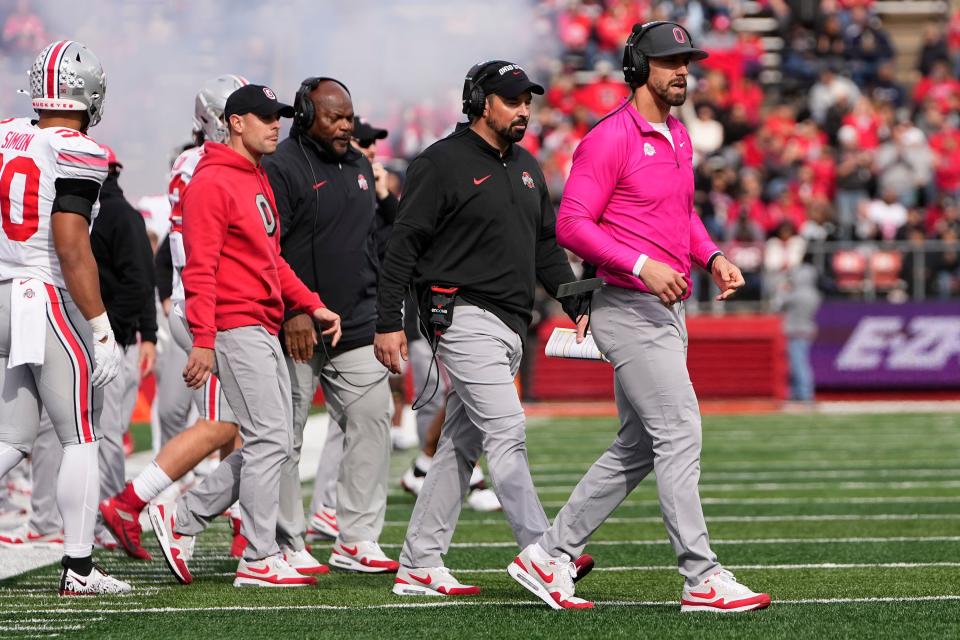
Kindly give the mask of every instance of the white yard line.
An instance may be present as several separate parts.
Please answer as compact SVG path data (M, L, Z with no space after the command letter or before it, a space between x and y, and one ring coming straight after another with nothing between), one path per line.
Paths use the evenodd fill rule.
M127 609L104 608L88 610L99 615L119 615L165 613L216 612L232 612L307 611L319 610L338 611L358 611L374 609L409 609L454 606L529 606L544 607L541 603L507 600L492 601L461 599L439 599L434 601L418 602L401 602L372 605L354 606L332 605L282 605L260 606L252 605L236 606L182 607L154 607ZM946 601L960 601L960 595L947 594L927 596L827 598L819 599L775 599L772 605L792 604L796 605L817 604L895 603ZM676 607L680 604L676 600L664 601L600 601L595 603L602 606L659 606ZM49 615L72 611L53 608L35 610L36 614Z
M916 521L939 520L960 520L960 514L869 514L865 515L849 514L839 515L788 515L766 516L723 516L707 517L708 523L751 523L774 522L798 522L859 521ZM647 517L609 517L604 523L625 524L659 524L663 522L662 517L657 516ZM485 519L483 520L463 520L471 526L476 525L486 526L507 525L506 519ZM407 521L385 521L385 526L407 526Z
M760 570L781 571L818 569L827 570L886 569L943 568L960 568L960 562L931 562L927 563L825 563L724 565L731 570ZM596 567L593 572L657 572L662 571L677 572L677 565L643 565L641 566L628 566ZM465 569L455 568L450 569L458 574L493 574L506 572L504 568Z
M871 543L900 542L960 542L960 536L897 536L895 537L878 537L786 538L732 539L717 539L711 540L711 544L724 545L737 545L766 544L770 545L785 544L848 544ZM667 545L668 541L664 538L647 540L602 540L589 542L590 546L644 546ZM516 541L505 541L464 543L452 543L451 548L516 548ZM380 544L385 548L400 548L402 544Z

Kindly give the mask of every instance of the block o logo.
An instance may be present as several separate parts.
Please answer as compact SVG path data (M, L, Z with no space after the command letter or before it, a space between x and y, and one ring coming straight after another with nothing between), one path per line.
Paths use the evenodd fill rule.
M268 201L263 194L258 194L256 197L256 205L260 213L267 235L272 236L275 234L277 226L276 222L276 218Z
M675 38L676 42L681 43L681 44L686 42L686 35L683 29L679 27L675 27L673 30L673 34Z

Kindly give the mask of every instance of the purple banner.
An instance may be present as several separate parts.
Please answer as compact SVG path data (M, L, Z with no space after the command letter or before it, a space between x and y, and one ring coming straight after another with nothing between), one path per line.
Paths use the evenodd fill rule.
M901 304L833 302L824 303L817 314L818 336L810 352L817 388L824 389L882 388L939 389L960 388L960 301Z

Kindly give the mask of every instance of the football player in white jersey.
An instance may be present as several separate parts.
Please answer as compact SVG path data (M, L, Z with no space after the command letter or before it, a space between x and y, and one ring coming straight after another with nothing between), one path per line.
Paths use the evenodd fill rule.
M91 560L99 476L97 430L103 387L117 375L122 357L111 330L100 294L97 266L90 247L89 229L107 167L105 151L84 133L101 119L106 77L96 56L81 43L65 40L52 43L41 52L29 72L33 107L40 119L23 118L0 120L0 403L0 478L30 452L39 428L41 407L47 411L65 451L59 472L57 500L64 525L64 557L59 592L62 596L129 592L131 585L110 576Z
M221 391L217 377L212 375L205 386L195 392L194 400L200 416L193 426L182 431L167 442L150 465L118 494L102 502L99 508L105 522L131 557L149 559L149 554L142 545L139 515L149 502L214 451L221 450L221 460L232 450L238 433L236 419ZM180 195L187 186L203 153L202 145L183 151L173 164L169 192L172 209L171 213L170 248L174 271L174 283L169 325L174 340L187 352L192 348L192 341L185 322L184 292L179 274L185 263L181 231ZM228 95L248 82L237 75L224 75L207 82L197 95L194 122L196 131L206 140L223 143L227 138L228 132L223 120L223 111ZM295 552L291 550L286 560L298 570L306 574L325 573L328 567L318 563L308 551ZM239 533L239 517L233 517L234 539L230 554L239 558L246 542Z

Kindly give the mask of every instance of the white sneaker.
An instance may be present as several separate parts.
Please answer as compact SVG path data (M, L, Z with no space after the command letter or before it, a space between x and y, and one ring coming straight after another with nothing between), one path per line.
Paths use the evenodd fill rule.
M57 547L64 545L64 537L62 531L48 534L39 534L30 529L26 524L16 529L0 533L0 546L15 548L23 548L24 546L37 547Z
M128 593L133 590L130 584L112 577L100 566L94 563L91 573L85 577L64 566L62 570L59 591L59 596L106 595L115 595Z
M233 585L239 587L257 586L262 587L302 587L316 584L316 577L303 575L291 566L279 553L260 560L240 560Z
M292 548L283 546L281 552L284 560L298 572L304 575L315 575L328 574L330 570L328 566L318 562L311 553L305 548L295 552Z
M397 450L409 450L419 445L419 439L415 429L410 429L404 426L395 426L391 428L391 439L392 447Z
M401 566L398 571L392 591L395 595L408 596L471 596L480 594L480 588L476 586L464 585L454 578L446 567L421 568L410 568Z
M400 484L403 489L415 496L419 495L425 480L425 475L421 476L417 476L413 466L407 468L401 478Z
M695 611L738 612L763 609L769 606L771 602L770 595L763 593L756 593L738 582L732 573L726 570L720 570L705 579L699 584L693 587L684 586L681 602L681 611L686 612Z
M525 548L508 567L508 574L555 610L594 608L594 603L575 597L574 579L577 569L566 554L556 557L549 556L535 543Z
M336 514L335 510L321 506L319 510L313 514L309 520L306 533L308 540L312 541L329 539L334 540L339 536L339 531Z
M476 488L470 490L467 496L466 503L472 510L480 512L489 512L500 511L502 508L499 500L494 491L486 488Z
M396 573L400 566L398 562L387 557L380 548L377 542L371 541L360 541L346 544L339 539L334 544L328 563L333 566L342 569L366 573Z
M151 527L155 535L169 569L181 584L190 584L192 580L192 575L187 564L192 557L195 540L195 536L181 535L173 531L176 518L174 505L156 504L148 507L148 511Z

